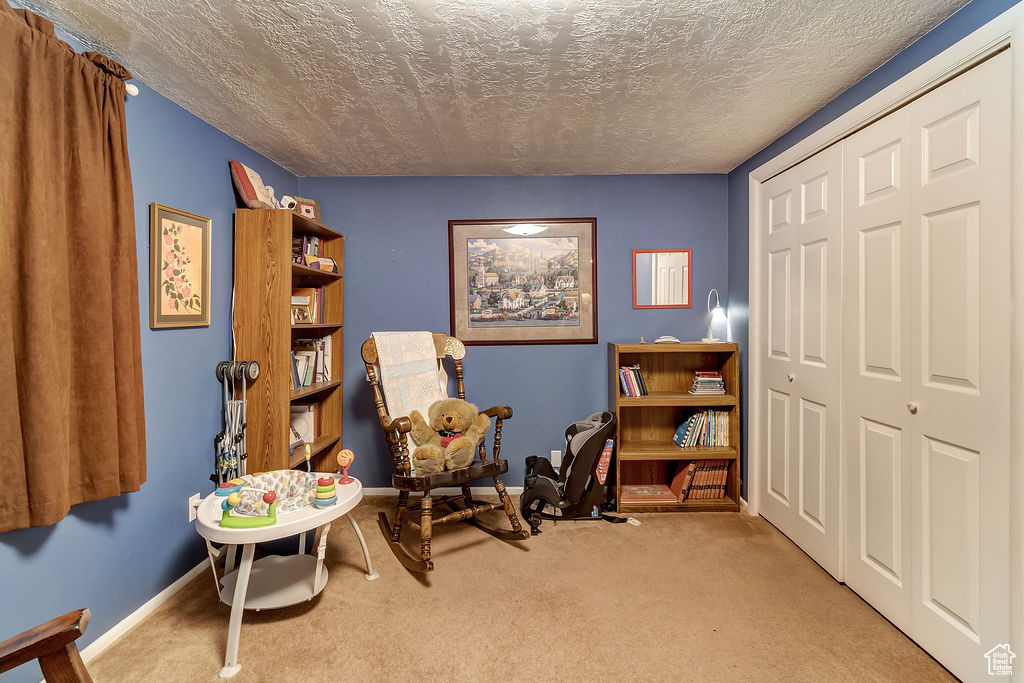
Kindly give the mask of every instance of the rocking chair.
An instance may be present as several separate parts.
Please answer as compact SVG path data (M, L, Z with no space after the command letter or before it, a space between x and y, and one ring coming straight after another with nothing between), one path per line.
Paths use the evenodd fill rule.
M362 344L361 354L372 391L372 396L395 470L391 483L399 492L397 507L392 520L383 512L379 513L379 527L393 553L407 569L417 572L432 572L431 544L433 526L462 521L466 521L489 534L504 540L526 540L530 535L521 525L511 498L499 477L508 470L507 461L499 458L503 421L513 415L509 406L495 406L481 412L495 420L491 461L487 460L486 439L478 446L478 458L466 468L418 476L411 465L409 435L413 425L407 415L393 415L386 400L378 363L380 359L375 339L372 335ZM458 398L465 399L463 372L464 345L457 339L443 334L432 334L435 360L441 369L441 383L446 383L442 363L447 356L454 361ZM469 481L491 477L500 502L494 503L472 499ZM478 519L479 515L502 508L512 529L494 528ZM414 557L400 544L405 525L418 534L420 541L419 559ZM434 498L431 494L432 489L457 486L462 490L458 495ZM422 497L417 504L409 505L410 492L422 492ZM434 505L439 507L440 516L434 517ZM419 522L409 519L418 511Z

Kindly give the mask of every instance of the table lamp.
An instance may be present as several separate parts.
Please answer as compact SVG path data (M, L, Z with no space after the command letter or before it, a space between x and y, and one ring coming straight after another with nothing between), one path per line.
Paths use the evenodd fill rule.
M724 311L720 305L718 292L713 287L709 292L707 302L707 306L709 321L707 336L701 340L704 343L715 343L723 341L722 339L714 336L713 328L717 325L724 329L727 324L727 317ZM710 303L712 294L714 294L716 303L713 309Z

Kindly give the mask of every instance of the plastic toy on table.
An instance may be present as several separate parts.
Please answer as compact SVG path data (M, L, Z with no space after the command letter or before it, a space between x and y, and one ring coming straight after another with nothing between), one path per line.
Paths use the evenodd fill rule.
M293 470L278 470L269 472L247 475L225 482L215 492L223 511L220 521L221 528L250 529L276 524L278 513L286 514L314 504L318 484L316 474Z
M352 483L355 480L348 475L348 471L354 460L355 456L353 451L349 449L342 449L337 456L337 461L343 472L343 476L338 479L338 483L343 485Z
M314 502L317 506L324 507L331 505L337 502L338 498L336 493L335 480L329 476L321 477L317 482L317 487Z
M276 492L252 488L243 488L230 494L220 503L223 511L220 523L221 528L247 529L258 528L272 525L277 523L276 504Z

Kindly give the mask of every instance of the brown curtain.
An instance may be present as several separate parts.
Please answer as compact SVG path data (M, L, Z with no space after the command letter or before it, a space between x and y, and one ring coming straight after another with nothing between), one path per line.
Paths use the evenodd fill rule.
M134 213L126 139L123 79L132 77L123 67L97 53L77 54L55 36L52 23L28 11L11 9L5 0L0 0L0 483L0 531L52 524L63 518L73 504L137 490L146 479L144 423Z

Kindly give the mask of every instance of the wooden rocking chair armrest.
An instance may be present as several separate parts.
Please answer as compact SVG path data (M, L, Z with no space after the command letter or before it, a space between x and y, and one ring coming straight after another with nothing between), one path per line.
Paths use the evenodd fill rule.
M380 422L384 430L388 432L394 431L402 434L411 432L412 423L408 417L402 416L396 418L392 418L385 414L380 416Z
M91 612L87 609L80 609L55 618L0 643L0 674L32 660L50 655L63 649L82 635L91 617Z
M503 419L508 419L512 417L513 412L511 407L501 405L503 406L494 406L481 412L489 417L497 417Z

